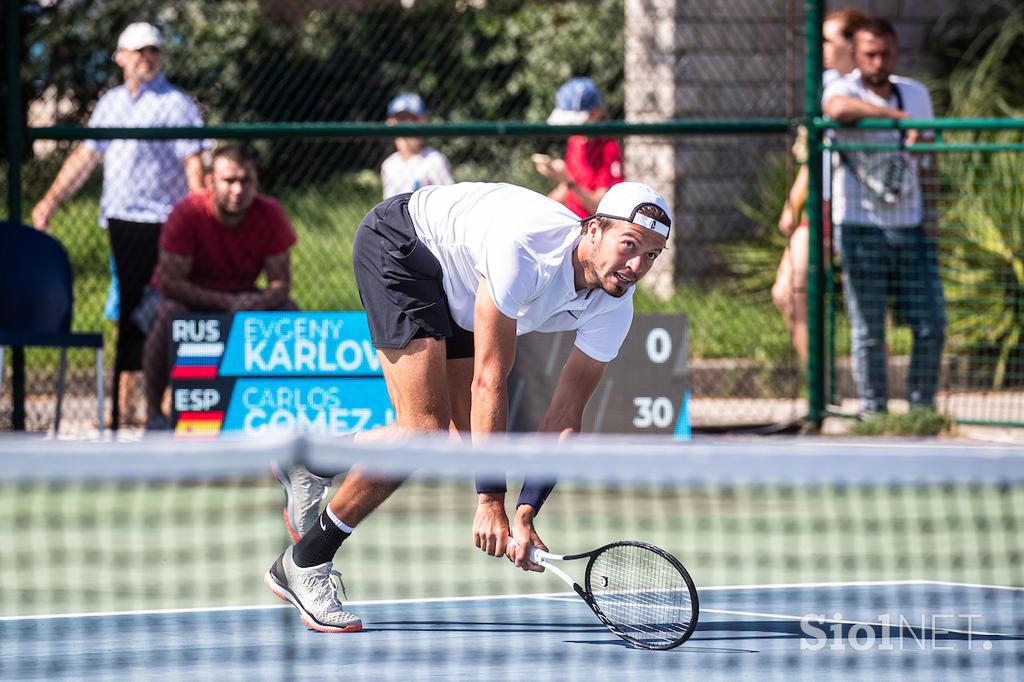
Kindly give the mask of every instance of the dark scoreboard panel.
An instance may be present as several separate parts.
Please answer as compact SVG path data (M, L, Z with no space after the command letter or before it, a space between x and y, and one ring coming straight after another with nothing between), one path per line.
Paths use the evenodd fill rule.
M687 405L688 322L685 314L637 314L618 357L610 363L584 415L584 432L611 433L688 434L690 426ZM510 427L515 431L531 431L536 429L547 407L561 370L573 346L575 332L531 333L518 338L516 362L510 382Z

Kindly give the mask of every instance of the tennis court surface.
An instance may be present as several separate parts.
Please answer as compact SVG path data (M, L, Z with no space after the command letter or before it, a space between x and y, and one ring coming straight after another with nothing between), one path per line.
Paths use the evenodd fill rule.
M568 679L948 679L1018 679L1024 664L1024 573L1020 510L1024 507L1024 448L936 443L850 443L831 440L720 440L678 444L646 440L584 440L560 449L535 438L493 443L485 454L433 440L381 451L318 439L285 438L230 443L96 443L2 440L0 488L0 679L517 679L548 675ZM698 586L700 615L693 637L669 652L637 649L608 631L586 604L553 575L527 574L472 547L473 475L482 455L513 484L526 473L558 474L560 482L536 523L554 553L583 552L615 540L638 539L663 547L681 560ZM356 461L386 476L417 471L407 485L359 527L337 556L352 610L364 618L364 631L336 636L312 632L261 584L264 571L289 542L280 514L283 496L268 472L270 458L344 468ZM561 562L562 569L582 581L585 562Z

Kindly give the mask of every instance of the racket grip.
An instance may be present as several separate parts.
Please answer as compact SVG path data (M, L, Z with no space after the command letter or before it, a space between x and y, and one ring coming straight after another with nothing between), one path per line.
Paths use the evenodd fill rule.
M557 558L557 556L536 547L531 547L528 554L528 560L535 564L539 564L544 560ZM509 545L516 548L518 545L517 541L513 538L509 538Z

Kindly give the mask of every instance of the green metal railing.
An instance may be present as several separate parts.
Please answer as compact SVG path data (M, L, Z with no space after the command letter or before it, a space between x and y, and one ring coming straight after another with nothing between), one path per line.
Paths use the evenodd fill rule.
M804 76L805 97L804 122L808 132L808 194L806 208L810 234L810 244L820 244L824 239L822 220L822 150L823 130L819 125L821 118L821 87L823 66L822 55L822 25L824 4L822 0L807 0L805 7L806 54ZM824 266L820 249L810 248L808 256L807 296L808 352L807 382L808 400L808 421L816 428L820 428L825 415L824 410L825 385L824 310L822 305L824 294Z

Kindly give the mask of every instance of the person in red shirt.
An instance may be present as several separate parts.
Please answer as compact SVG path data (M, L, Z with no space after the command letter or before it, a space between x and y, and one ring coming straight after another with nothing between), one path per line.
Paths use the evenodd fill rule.
M565 160L553 159L541 154L534 155L533 160L538 171L558 183L548 196L558 201L584 219L594 214L601 199L610 187L623 181L621 150L617 142L609 138L574 135L568 139ZM555 125L576 124L601 121L605 114L600 94L594 81L588 78L573 78L563 84L556 94L556 107L548 118L548 123Z
M212 171L205 190L189 194L175 205L162 228L158 263L142 302L133 315L133 320L147 332L143 358L147 403L147 430L162 430L170 427L160 405L169 378L168 351L170 324L175 316L196 312L234 312L246 310L298 310L290 296L290 251L298 239L280 203L270 197L257 194L257 175L255 157L247 147L232 144L220 147L213 152ZM267 287L261 290L255 286L261 272L266 273Z

